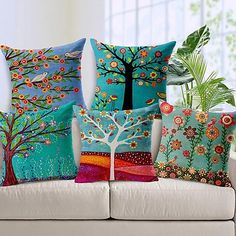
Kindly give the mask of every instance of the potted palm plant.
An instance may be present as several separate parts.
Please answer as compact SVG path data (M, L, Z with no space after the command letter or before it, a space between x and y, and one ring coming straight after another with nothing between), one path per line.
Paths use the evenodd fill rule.
M234 91L226 86L224 82L225 78L217 76L217 74L214 70L210 73L207 72L208 70L206 61L201 51L204 45L208 43L210 39L210 32L208 26L204 26L190 34L187 38L174 54L172 58L169 66L168 85L178 85L181 87L182 95L182 105L191 108L196 109L200 109L203 111L208 111L223 103L227 103L235 107Z
M224 83L225 79L224 77L219 77L215 71L209 72L206 61L202 52L202 48L209 42L210 38L210 33L209 29L206 25L190 34L187 38L174 54L170 62L169 68L167 85L177 85L181 87L182 99L182 105L189 108L196 109L200 109L206 112L214 109L218 106L222 104L227 103L235 107L234 90L230 88ZM236 144L233 150L236 151Z

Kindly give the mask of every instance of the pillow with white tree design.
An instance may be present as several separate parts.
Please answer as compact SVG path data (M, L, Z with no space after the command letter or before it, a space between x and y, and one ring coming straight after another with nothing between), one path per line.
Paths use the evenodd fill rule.
M147 182L157 180L152 160L151 149L151 135L153 120L156 117L159 105L155 104L149 107L132 110L112 111L111 112L94 110L89 111L74 105L74 111L77 117L81 132L82 147L81 154L79 172L74 182L80 183L85 182L104 181L115 180L140 181Z

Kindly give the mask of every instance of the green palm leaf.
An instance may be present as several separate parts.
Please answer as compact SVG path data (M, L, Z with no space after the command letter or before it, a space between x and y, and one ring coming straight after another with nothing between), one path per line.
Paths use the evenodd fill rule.
M206 76L207 66L206 62L202 54L194 53L186 57L182 56L178 56L182 63L186 67L193 78L194 78L195 86L186 93L194 97L195 103L197 102L196 107L201 109L204 111L208 111L212 108L222 103L228 103L235 106L234 91L230 89L223 83L225 79L221 77L217 77L217 73L215 71L211 72L208 76Z
M177 53L179 55L185 56L195 52L199 53L202 47L207 44L210 39L210 33L209 29L205 24L204 26L190 34L184 42L183 41L182 47L178 48Z

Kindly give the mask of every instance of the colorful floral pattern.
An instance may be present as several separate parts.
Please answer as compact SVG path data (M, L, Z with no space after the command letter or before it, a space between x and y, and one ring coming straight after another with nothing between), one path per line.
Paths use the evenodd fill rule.
M56 179L70 179L76 176L77 169L74 160L72 145L71 128L71 123L73 111L72 107L74 103L69 103L69 104L44 111L33 113L26 112L25 114L13 113L7 114L0 112L0 136L4 152L4 156L2 162L2 177L0 181L1 185L5 186L14 185L25 182L34 181Z
M156 46L132 47L126 47L110 45L91 39L91 43L96 57L97 69L97 84L95 96L92 106L93 109L104 110L126 110L139 108L149 106L158 102L159 98L164 99L166 98L166 74L168 67L167 67L170 56L175 45L175 42L171 42L166 44Z
M31 111L36 112L40 110L46 110L56 106L65 104L71 101L75 101L79 105L84 106L84 103L81 84L81 60L82 52L85 41L85 38L78 41L64 46L63 46L32 50L22 50L9 48L8 46L1 45L1 49L4 54L10 70L12 85L12 110L21 114L27 111Z
M175 107L164 101L160 101L160 108L163 121L162 134L162 138L159 152L155 164L157 175L164 178L178 178L186 180L190 180L222 186L231 186L231 185L228 175L228 162L230 146L233 139L232 133L236 123L235 118L236 113L209 113L176 107Z
M81 132L82 146L79 171L75 181L79 183L86 182L116 180L147 181L153 181L157 179L152 161L151 150L151 132L153 120L158 109L158 105L156 104L150 107L133 110L115 111L112 112L93 110L90 111L74 106L74 110L77 117Z

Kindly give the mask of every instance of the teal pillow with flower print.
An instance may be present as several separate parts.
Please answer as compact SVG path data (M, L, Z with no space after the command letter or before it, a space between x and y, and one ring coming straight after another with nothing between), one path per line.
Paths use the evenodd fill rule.
M166 81L168 66L168 62L176 42L170 42L165 44L154 46L116 46L103 43L91 38L90 41L95 54L97 67L97 84L95 96L92 105L92 109L103 110L124 110L142 108L158 102L159 98L164 99L166 98Z
M46 111L36 112L27 112L23 114L15 113L6 113L0 112L0 137L4 153L2 163L2 177L0 180L0 185L5 186L15 185L21 183L33 181L59 179L70 179L76 177L77 168L74 159L72 145L71 124L73 113L73 107L74 101L65 105L59 107L55 107Z
M177 178L186 180L190 180L217 185L218 186L231 186L228 174L228 163L230 147L233 140L233 130L236 124L235 117L236 113L219 113L196 111L189 109L182 108L171 105L164 101L160 101L160 108L162 115L162 136L159 153L155 162L155 168L159 177L168 178Z

